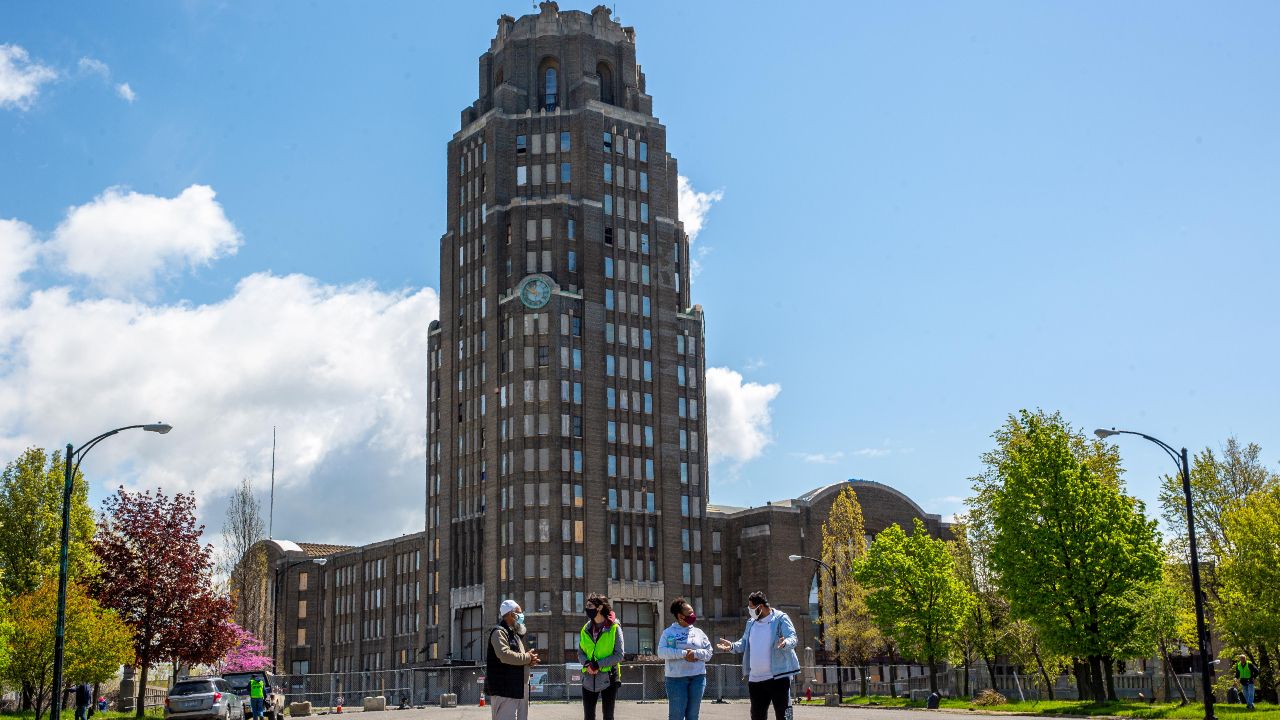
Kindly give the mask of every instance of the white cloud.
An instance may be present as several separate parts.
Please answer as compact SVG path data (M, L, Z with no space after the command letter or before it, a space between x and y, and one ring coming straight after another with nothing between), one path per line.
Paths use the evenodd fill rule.
M112 86L118 96L128 102L133 103L136 98L136 94L128 83L111 83L111 68L104 62L94 58L84 57L79 60L78 65L80 72L99 76L103 81Z
M758 457L771 441L771 403L781 390L779 384L744 383L741 374L728 368L712 367L706 370L708 449L711 461L730 460L739 464Z
M30 108L42 85L57 78L58 74L55 70L30 60L28 52L19 45L0 44L0 108L10 107L25 111Z
M798 457L803 461L807 463L820 464L834 464L844 457L844 453L840 451L832 453L793 453L794 456Z
M853 451L853 454L860 457L871 457L869 458L883 457L888 455L892 452L889 448L885 448L864 448Z
M34 231L30 226L17 220L0 219L0 311L22 296L24 288L21 278L22 274L34 266L37 256L37 248Z
M241 235L227 218L212 189L204 185L192 185L172 199L111 188L89 203L70 209L65 220L55 230L49 249L69 272L87 277L100 291L112 296L152 296L156 276L204 265L220 257L235 253L242 242Z
M684 228L691 242L695 240L703 226L712 204L723 199L723 190L717 190L710 192L700 192L694 189L688 178L684 176L678 176L678 197L679 219L683 222Z
M33 292L29 306L0 314L0 456L9 459L29 445L56 447L67 441L82 442L114 426L162 420L175 426L168 436L129 432L96 447L84 468L99 498L116 485L197 492L204 521L214 533L221 525L222 501L241 477L250 477L265 492L270 465L271 426L278 426L276 537L364 542L422 529L423 479L428 323L438 315L438 298L432 289L388 293L367 285L336 287L305 276L261 273L244 278L227 299L204 305L157 305L135 300L76 299L65 287Z
M82 72L96 74L104 78L110 78L110 70L107 64L99 60L88 57L84 57L79 60L78 65Z

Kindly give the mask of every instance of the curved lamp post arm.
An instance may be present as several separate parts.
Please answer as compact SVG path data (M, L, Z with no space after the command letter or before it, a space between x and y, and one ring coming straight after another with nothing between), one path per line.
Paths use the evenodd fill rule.
M1114 435L1125 434L1139 436L1161 447L1171 458L1176 464L1180 472L1182 469L1182 461L1180 453L1168 444L1154 437L1140 432L1124 430L1117 430L1113 428L1109 430L1101 429L1093 431L1101 440Z

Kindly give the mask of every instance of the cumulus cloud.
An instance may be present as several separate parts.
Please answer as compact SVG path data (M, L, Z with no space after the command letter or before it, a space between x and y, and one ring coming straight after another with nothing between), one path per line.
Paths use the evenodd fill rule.
M20 276L35 265L37 255L37 248L34 231L30 226L17 220L0 219L0 309L6 308L22 296L24 287Z
M422 528L422 504L406 500L423 495L427 326L439 313L434 290L383 292L370 285L332 286L301 275L280 276L264 273L245 277L227 299L204 305L155 305L135 300L77 299L63 287L36 291L26 307L6 312L0 326L0 457L13 457L26 446L57 447L69 440L78 443L114 426L163 420L176 428L167 436L127 433L97 447L84 468L99 497L120 481L136 487L198 492L205 522L214 530L221 525L221 502L242 477L252 477L264 491L270 466L271 428L278 427L276 535L301 539L367 541Z
M131 88L128 82L116 85L117 94L123 99L132 104L136 98L136 93Z
M56 79L59 75L56 71L30 59L28 52L20 46L8 44L0 44L0 108L8 107L23 110L29 109L39 93L41 86Z
M691 242L695 240L703 226L706 218L713 204L723 199L723 191L700 192L695 189L687 177L680 175L678 179L678 199L679 217Z
M84 57L79 60L78 65L79 69L83 72L99 75L105 79L110 77L110 70L107 64L94 58Z
M706 370L708 441L708 452L712 462L727 460L740 464L758 457L772 440L770 403L781 391L780 385L744 382L741 374L728 368L712 367Z
M241 235L227 218L211 187L193 184L172 199L111 188L89 203L70 209L64 221L55 230L48 248L68 272L86 277L99 290L114 297L151 296L157 276L205 265L222 256L234 254L242 243Z

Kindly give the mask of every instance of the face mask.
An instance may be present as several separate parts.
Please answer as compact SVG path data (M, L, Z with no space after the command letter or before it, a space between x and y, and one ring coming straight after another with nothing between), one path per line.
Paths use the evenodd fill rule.
M752 620L758 619L760 607L756 607L748 606L748 613Z
M697 617L695 613L692 612L684 618L684 622L689 626L692 626L696 623Z
M586 609L585 612L586 616L589 621L594 621L598 611L597 609Z
M524 624L525 620L525 614L522 612L516 614L516 624Z

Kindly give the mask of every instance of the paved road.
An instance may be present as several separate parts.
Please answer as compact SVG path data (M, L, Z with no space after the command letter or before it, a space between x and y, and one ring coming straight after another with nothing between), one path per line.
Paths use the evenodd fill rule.
M794 720L926 720L930 714L939 720L958 720L953 717L956 713L906 709L798 706L794 710ZM445 709L435 707L401 710L388 710L377 720L489 720L491 709L472 706ZM618 702L616 710L616 720L666 720L668 709L665 701L648 703ZM529 720L582 720L582 704L576 703L535 703L530 707ZM744 699L721 704L704 701L701 706L700 720L749 720L749 704ZM994 715L964 712L965 718L1010 720L1009 715Z

